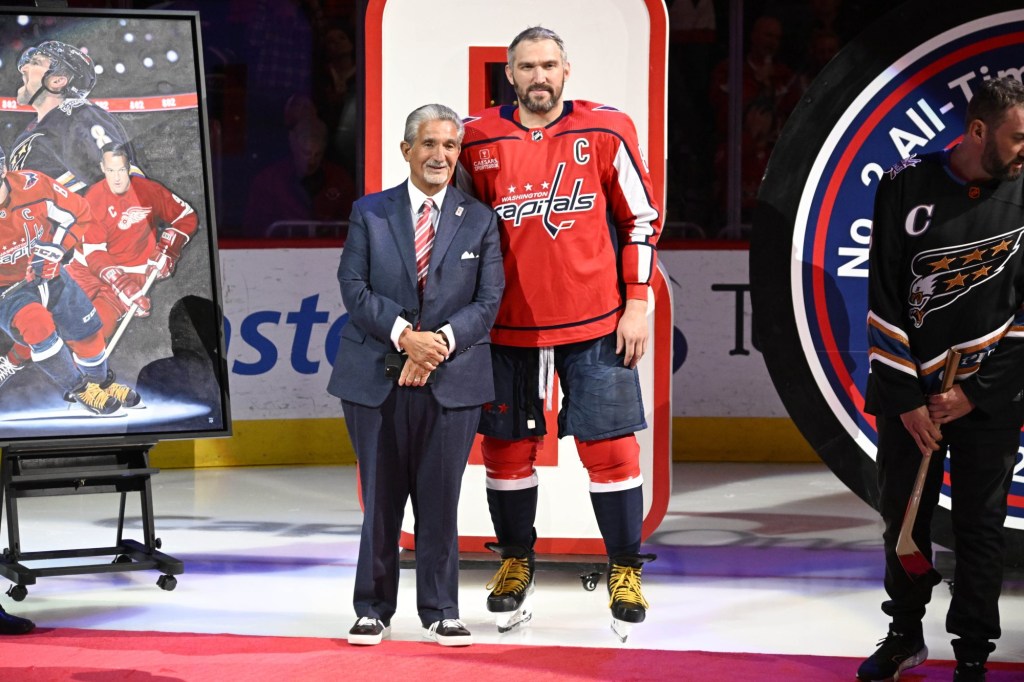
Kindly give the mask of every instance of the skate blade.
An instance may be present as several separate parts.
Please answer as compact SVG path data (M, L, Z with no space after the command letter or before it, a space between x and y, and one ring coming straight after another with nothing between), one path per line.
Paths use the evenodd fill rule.
M611 628L613 632L619 639L621 643L626 643L627 640L632 630L633 624L631 623L613 618L611 625Z
M532 618L532 612L528 612L517 611L506 617L500 613L496 619L497 631L501 634L509 632L529 622Z
M496 625L499 633L506 633L523 625L531 620L533 615L531 603L532 588L518 609L514 611L496 614Z

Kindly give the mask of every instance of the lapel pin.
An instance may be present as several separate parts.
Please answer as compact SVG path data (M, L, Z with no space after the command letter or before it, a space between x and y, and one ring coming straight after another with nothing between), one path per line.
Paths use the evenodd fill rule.
M464 207L460 206L456 208L455 215L460 218L463 213L463 208Z

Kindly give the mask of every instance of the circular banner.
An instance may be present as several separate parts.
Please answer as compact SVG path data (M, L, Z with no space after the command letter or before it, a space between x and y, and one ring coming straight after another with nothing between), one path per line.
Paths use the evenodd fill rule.
M755 333L774 383L794 422L831 470L862 499L878 507L875 465L877 434L873 417L864 412L864 394L869 366L866 328L868 256L874 194L881 175L904 158L950 147L959 140L972 89L988 78L1009 76L1020 80L1024 69L1024 13L1018 0L993 0L983 3L925 0L904 3L845 47L816 79L788 121L772 155L760 192L750 251L751 292ZM1021 450L1017 455L1007 520L1009 565L1024 564L1024 477ZM951 546L948 460L934 537L942 546Z

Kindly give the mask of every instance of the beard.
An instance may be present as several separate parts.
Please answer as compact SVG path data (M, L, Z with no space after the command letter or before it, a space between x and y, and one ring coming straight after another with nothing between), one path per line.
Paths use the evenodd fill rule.
M1001 181L1012 181L1017 179L1024 171L1023 167L1011 168L1015 164L1020 164L1024 159L1016 158L1005 164L1000 156L993 140L990 137L986 142L981 161L983 170L995 179Z
M545 114L549 112L559 104L562 94L562 87L556 90L553 86L547 85L534 85L524 89L516 88L516 92L517 98L520 104L529 111L536 114ZM533 91L543 91L549 93L550 97L546 100L534 100L528 95Z

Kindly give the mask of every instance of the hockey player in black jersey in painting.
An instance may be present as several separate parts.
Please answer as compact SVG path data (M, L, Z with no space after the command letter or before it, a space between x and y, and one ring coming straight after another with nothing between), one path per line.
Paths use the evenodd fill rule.
M18 67L23 83L17 92L17 103L34 108L36 117L17 138L8 159L10 170L30 169L43 172L74 192L82 193L88 186L104 178L100 168L103 146L113 143L127 144L127 136L120 124L106 111L86 99L96 83L96 72L91 58L77 47L59 41L49 40L28 49L20 56ZM129 146L134 164L134 151Z
M870 368L865 409L877 417L878 445L877 462L886 564L884 613L891 618L887 637L857 671L860 680L889 680L928 658L921 625L937 573L915 579L905 572L896 554L896 541L923 453L933 453L912 537L923 555L931 560L930 525L944 476L943 461L949 453L952 528L955 540L954 589L946 620L957 662L955 681L985 680L985 663L1000 633L998 605L1003 573L1003 523L1024 413L1024 244L1024 85L1012 79L995 79L980 85L969 104L963 141L951 150L904 159L883 176L876 195L870 252L868 331ZM952 389L938 394L947 352L952 348L963 353Z

